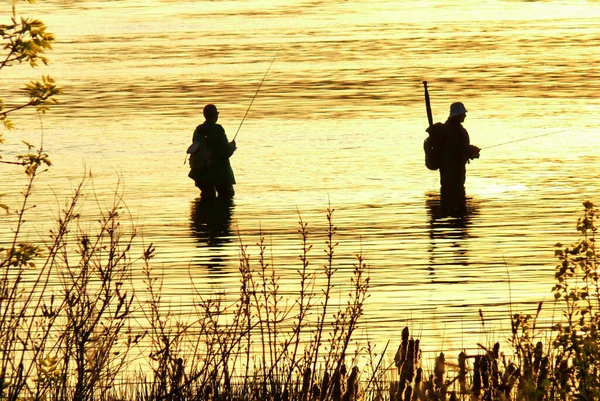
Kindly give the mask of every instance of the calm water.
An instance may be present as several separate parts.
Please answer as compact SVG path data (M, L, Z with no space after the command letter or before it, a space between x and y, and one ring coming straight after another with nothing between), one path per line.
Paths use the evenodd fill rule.
M4 70L0 88L9 95L23 79L51 73L65 89L62 104L43 119L44 145L55 165L38 186L31 220L47 222L88 168L95 179L85 192L108 205L118 184L144 244L154 243L158 250L154 265L167 271L163 293L184 315L194 290L206 294L222 289L234 297L239 287L238 262L240 239L252 247L263 234L284 289L291 294L297 287L296 272L301 243L297 234L299 214L308 225L314 267L322 264L327 206L335 207L334 222L338 229L339 278L349 278L356 253L362 250L370 269L372 289L359 337L396 348L400 330L407 325L421 334L424 349L451 352L504 338L510 309L531 313L542 300L549 302L545 322L552 320L553 244L576 240L575 225L585 200L600 202L598 117L600 113L598 61L600 2L591 1L470 1L237 1L201 2L145 0L104 1L47 0L35 5L35 11L58 37L49 66L31 71ZM445 120L450 102L462 100L469 111L465 124L473 143L483 148L481 158L468 165L469 215L462 221L438 216L438 174L425 169L421 146L427 125L421 81L428 80L435 120ZM238 150L232 160L238 182L234 204L217 214L197 207L198 192L188 177L183 155L206 102L220 106L220 122L232 139L272 59L276 58L238 135ZM36 142L41 124L33 113L14 118L17 128L3 147L5 158L21 150L15 138L23 135ZM21 190L13 181L14 169L2 165L2 192L8 196ZM8 225L2 226L0 240L9 238ZM533 139L499 146L495 145L537 135ZM478 315L480 307L487 321L483 329ZM5 3L1 8L6 20L11 7ZM29 238L41 236L30 226ZM25 15L31 6L18 4Z

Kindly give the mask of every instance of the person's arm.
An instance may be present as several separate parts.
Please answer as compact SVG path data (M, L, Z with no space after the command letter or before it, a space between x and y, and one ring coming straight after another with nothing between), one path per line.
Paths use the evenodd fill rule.
M477 158L479 158L479 154L480 150L477 146L473 145L470 144L470 139L467 131L463 128L465 140L464 142L465 158L468 161Z
M470 140L469 135L467 131L464 127L460 127L460 150L461 156L464 162L466 163L471 159L470 154Z
M224 130L222 126L218 125L214 128L219 131L214 136L213 151L221 158L228 158L232 155L234 150L230 144L228 140Z
M231 157L237 148L237 146L235 140L234 140L230 142L229 143L229 147L230 153L229 157Z
M227 158L231 157L237 148L235 140L231 142L229 142L225 133L225 132L221 125L220 128L222 133L223 134L218 136L222 139L219 145L223 153Z

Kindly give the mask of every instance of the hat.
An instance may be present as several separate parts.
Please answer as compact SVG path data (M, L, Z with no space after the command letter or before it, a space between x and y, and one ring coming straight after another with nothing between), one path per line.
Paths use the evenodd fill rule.
M467 111L463 103L459 102L456 102L451 104L450 109L450 115L448 116L452 117L463 114L467 114Z
M203 112L203 114L205 118L213 118L217 116L219 114L217 108L214 104L208 104L204 107Z

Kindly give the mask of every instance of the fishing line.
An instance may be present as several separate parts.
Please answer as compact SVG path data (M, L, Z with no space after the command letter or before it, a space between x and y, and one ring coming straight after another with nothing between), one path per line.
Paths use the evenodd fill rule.
M246 116L247 116L254 101L257 96L259 91L269 72L274 62L281 47L282 46L280 46L274 56L259 85L254 95L238 128L233 138L234 142L245 120Z
M514 140L497 144L481 148L481 150L488 149L509 144L523 141L536 138L562 133L568 131L568 129L564 129L559 131L543 134L527 137Z

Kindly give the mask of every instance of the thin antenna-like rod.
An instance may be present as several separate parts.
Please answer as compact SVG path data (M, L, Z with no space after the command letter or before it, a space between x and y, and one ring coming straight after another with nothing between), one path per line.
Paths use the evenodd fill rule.
M272 60L261 81L254 95L238 128L235 135L234 136L233 140L235 140L245 120L246 116L247 116L254 101L257 96L260 89L268 74L275 59L276 58L280 48L278 48L278 49Z

